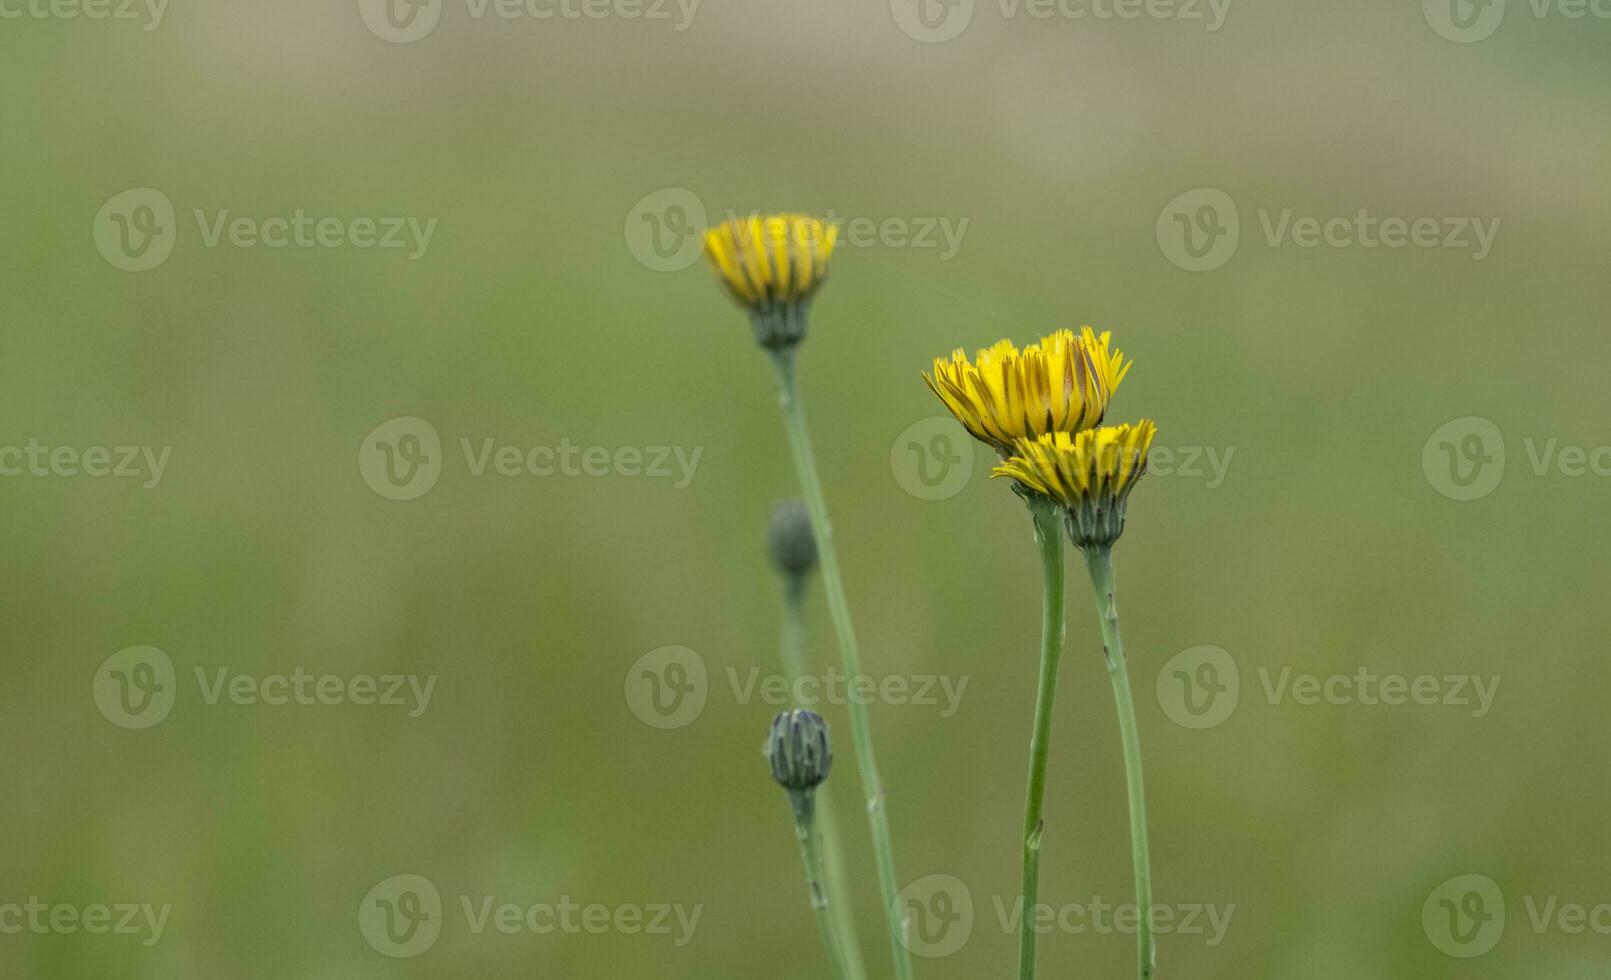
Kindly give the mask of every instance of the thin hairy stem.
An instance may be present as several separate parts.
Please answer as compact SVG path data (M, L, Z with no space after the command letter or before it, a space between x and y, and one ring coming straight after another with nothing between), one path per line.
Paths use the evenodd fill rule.
M1019 954L1019 980L1031 980L1035 976L1037 935L1031 925L1035 920L1043 828L1043 808L1051 725L1057 687L1059 663L1065 632L1064 563L1064 536L1059 508L1049 500L1030 498L1029 504L1043 568L1043 609L1040 670L1030 750L1030 760L1025 809Z
M865 980L867 975L850 899L849 879L829 783L824 783L817 791L817 825L821 836L826 878L833 918L843 941L846 972L850 980ZM792 690L806 671L803 637L803 580L795 576L785 586L785 609L780 641L781 660Z
M824 586L844 668L850 678L862 677L860 659L833 540L831 523L798 395L792 349L773 350L771 360L776 372L780 404L788 440L817 545ZM887 916L896 980L910 980L912 974L906 938L906 916L898 905L898 886L884 792L876 766L867 707L858 699L849 699L848 709L852 739L865 797L883 906Z
M848 980L845 954L832 912L825 880L820 842L817 838L814 802L807 793L801 793L791 801L795 812L795 824L810 894L810 900L833 975L838 980Z
M1141 751L1135 710L1120 633L1114 593L1114 573L1111 548L1094 546L1086 549L1085 556L1096 597L1107 665L1114 692L1123 747L1129 807L1133 865L1139 921L1137 936L1138 978L1146 980L1154 976L1156 953L1153 935L1151 875Z

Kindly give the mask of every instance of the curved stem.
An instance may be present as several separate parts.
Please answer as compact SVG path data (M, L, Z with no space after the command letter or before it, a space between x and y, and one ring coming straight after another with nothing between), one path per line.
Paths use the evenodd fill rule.
M835 980L848 980L845 954L839 938L826 887L822 855L816 832L813 801L808 793L801 793L792 800L795 813L795 824L810 893L810 900Z
M1030 762L1025 809L1019 952L1019 980L1032 980L1035 974L1037 936L1033 928L1037 903L1043 820L1044 793L1053 709L1056 695L1059 662L1065 633L1064 569L1063 531L1058 507L1047 499L1028 499L1043 567L1043 612L1040 669L1030 751Z
M812 524L827 599L845 671L852 678L862 677L859 654L832 538L832 530L797 391L792 349L770 351L779 386L779 401L794 462ZM906 939L906 917L897 904L899 887L894 865L893 846L885 805L885 796L875 761L867 707L858 699L847 699L853 744L864 792L883 905L888 920L896 980L910 980L912 974Z
M843 940L846 973L849 980L865 980L866 974L848 886L849 880L829 782L818 788L817 823L822 843L822 853L833 919ZM803 638L803 580L791 578L785 584L785 609L780 641L781 660L792 691L797 681L807 672Z
M1130 815L1132 852L1138 919L1137 945L1138 953L1138 978L1148 980L1154 975L1156 952L1153 938L1150 860L1139 732L1120 633L1114 593L1114 573L1110 547L1092 547L1086 550L1085 557L1095 591L1107 664L1114 691L1123 747Z

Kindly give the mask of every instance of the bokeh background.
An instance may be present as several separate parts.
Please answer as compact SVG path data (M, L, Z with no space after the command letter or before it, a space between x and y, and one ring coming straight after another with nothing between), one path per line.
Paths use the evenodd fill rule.
M1611 935L1535 925L1530 908L1607 904L1606 452L1581 476L1534 456L1611 443L1605 412L1610 22L1512 7L1490 38L1451 42L1418 3L1234 0L1218 30L1182 18L1045 18L980 0L957 36L934 44L907 34L889 3L708 0L669 19L500 16L446 2L434 31L407 45L368 28L356 2L172 3L161 21L24 16L1 23L0 445L172 447L161 481L32 474L2 477L0 903L170 905L160 941L50 929L0 935L0 974L31 978L825 977L784 803L757 751L775 705L734 693L728 672L775 671L780 598L761 546L769 507L795 487L764 357L689 248L699 216L786 208L896 224L838 255L801 355L802 380L868 671L968 683L958 708L878 703L872 710L903 882L941 873L965 882L978 911L960 951L917 964L926 979L1011 975L1016 946L994 909L1014 891L1038 628L1038 570L1024 513L980 451L941 500L913 493L909 428L939 414L917 375L932 355L1084 323L1111 330L1135 364L1110 417L1158 419L1162 446L1230 455L1225 471L1155 473L1136 494L1119 556L1121 599L1146 748L1157 900L1235 908L1225 936L1161 936L1160 978L1603 977ZM1054 734L1042 897L1056 907L1130 900L1129 855L1118 739L1083 569L1070 562L1070 628ZM312 216L437 219L428 250L207 246L193 212L262 218ZM703 908L694 935L474 933L460 899ZM1261 224L1292 215L1499 219L1492 250L1272 245ZM429 707L208 703L194 676L292 674L435 676ZM701 454L691 478L473 475L464 441L522 447L676 447ZM1282 673L1349 676L1498 677L1492 707L1303 703L1265 693ZM419 957L393 959L365 941L358 911L378 882L424 875L443 897L439 939ZM96 248L102 205L132 188L158 189L175 207L173 254L149 272L124 272ZM1471 873L1492 879L1509 912L1502 940L1480 958L1447 956L1421 915L1444 881ZM1212 271L1183 271L1156 230L1172 199L1207 186L1235 201L1242 235L1233 256ZM398 416L426 419L441 438L436 485L410 501L375 492L358 465L374 428ZM1241 678L1236 708L1211 729L1178 725L1155 684L1172 657L1203 646L1223 649ZM681 728L654 728L633 713L634 665L666 645L690 648L708 670L705 708ZM115 724L94 695L115 652L157 646L174 664L171 714L144 730ZM836 775L869 967L889 975L848 739ZM1087 929L1041 939L1044 976L1127 976L1132 937ZM1476 433L1486 491L1468 501L1440 467ZM810 655L821 670L838 659L818 589L809 608ZM915 247L893 231L927 222L965 228L955 249Z

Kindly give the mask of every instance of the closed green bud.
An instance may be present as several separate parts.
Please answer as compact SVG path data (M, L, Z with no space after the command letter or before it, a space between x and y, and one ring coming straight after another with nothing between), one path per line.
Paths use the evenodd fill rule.
M833 761L827 724L821 716L809 710L793 709L780 713L772 724L765 749L773 777L778 784L792 793L812 791L827 778Z
M814 568L818 555L809 513L804 503L798 499L790 499L778 503L773 510L768 530L768 547L772 562L780 573L794 579L802 578Z

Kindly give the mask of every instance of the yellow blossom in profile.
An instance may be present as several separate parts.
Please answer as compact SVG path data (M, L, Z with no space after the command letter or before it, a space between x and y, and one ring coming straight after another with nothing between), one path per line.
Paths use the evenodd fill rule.
M997 449L1003 457L1011 455L1016 441L1053 433L1077 433L1101 424L1110 400L1130 367L1123 354L1110 349L1111 332L1096 335L1088 325L1078 334L1068 329L1059 330L1020 351L1007 339L979 351L971 364L960 348L949 359L935 358L932 375L923 375L925 382L971 435Z
M1151 419L1132 425L1105 426L1074 434L1058 432L1016 442L1011 458L993 470L991 475L1011 477L1027 489L1060 503L1068 513L1068 531L1078 546L1109 545L1122 533L1126 500L1146 471L1148 454L1157 430Z
M790 347L804 336L806 305L825 280L839 229L808 215L789 213L732 218L704 232L704 254L732 298L753 315L759 343L768 348Z

